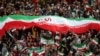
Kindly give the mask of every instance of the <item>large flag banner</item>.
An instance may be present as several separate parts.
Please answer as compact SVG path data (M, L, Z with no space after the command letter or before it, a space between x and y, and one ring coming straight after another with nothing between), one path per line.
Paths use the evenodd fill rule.
M5 16L0 18L0 36L2 36L6 33L4 32L12 28L21 29L25 28L26 29L34 26L47 30L54 32L58 32L63 33L70 31L74 31L72 32L79 34L86 32L91 29L94 29L98 31L100 30L100 21L98 21L92 18L84 18L76 19L78 18L74 19L69 19L57 16L31 16L17 15L12 15L8 16Z
M38 3L38 0L33 0L33 3Z

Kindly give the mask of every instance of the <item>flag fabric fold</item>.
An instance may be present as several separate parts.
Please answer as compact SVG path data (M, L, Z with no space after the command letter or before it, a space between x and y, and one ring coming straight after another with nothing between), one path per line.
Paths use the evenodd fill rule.
M69 30L74 32L78 34L80 34L86 32L90 29L94 29L98 31L100 30L100 21L98 21L92 18L86 18L88 19L83 18L77 19L69 19L57 16L31 16L17 15L8 15L10 16L5 16L0 18L0 36L2 36L6 33L4 32L12 28L20 29L24 29L22 28L25 27L25 29L35 26L40 28L54 32L58 32L63 33L70 31Z

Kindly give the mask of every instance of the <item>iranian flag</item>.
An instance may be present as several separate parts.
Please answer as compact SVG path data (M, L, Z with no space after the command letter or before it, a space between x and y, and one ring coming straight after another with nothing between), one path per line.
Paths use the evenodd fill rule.
M25 29L35 26L36 27L37 27L47 30L54 32L59 32L62 33L70 31L69 30L74 32L78 34L80 34L86 32L90 29L94 29L98 31L100 30L100 21L98 21L92 18L84 18L76 19L78 18L74 19L72 19L56 16L31 16L17 15L8 15L10 16L5 16L0 18L0 36L3 36L5 34L5 30L6 31L13 28L20 29L26 28Z
M29 48L28 51L28 56L34 56L39 55L40 56L45 53L45 52L44 48L36 47L31 47L33 48Z
M74 44L73 47L75 49L78 51L86 51L87 47L86 48L86 44L82 43L80 44Z

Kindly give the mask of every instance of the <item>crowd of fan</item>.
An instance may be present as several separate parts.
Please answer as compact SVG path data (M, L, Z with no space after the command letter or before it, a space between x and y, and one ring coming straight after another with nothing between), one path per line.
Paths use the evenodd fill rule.
M60 34L59 32L55 32L57 33L49 31L38 28L31 28L29 29L20 30L16 29L12 29L6 32L5 36L4 36L0 42L0 50L2 55L4 55L6 51L10 53L10 56L12 55L13 56L29 56L27 55L31 52L28 52L29 48L34 48L32 47L43 49L44 52L41 54L40 54L36 52L34 51L36 50L32 50L33 55L34 54L33 56L92 56L90 55L95 56L100 56L100 30L99 32L94 30L89 30L88 32L81 34L78 35L70 31L68 33L64 33ZM75 43L76 45L79 44L83 44L83 42L85 46L80 48L76 47L78 48L74 47ZM43 38L47 40L46 42L43 42ZM96 39L96 42L93 41L93 39ZM21 43L21 46L17 44ZM53 39L50 41L48 40ZM89 53L88 54L88 55L85 54ZM92 53L91 55L89 54Z
M93 30L89 30L88 32L78 35L70 31L69 32L65 34L61 34L58 32L56 32L56 33L41 29L37 28L29 28L31 29L21 30L16 30L12 29L7 31L0 41L0 56L5 54L6 51L10 53L10 54L14 53L13 54L12 56L28 56L27 53L28 55L27 49L33 47L35 47L44 48L45 53L42 54L42 56L55 56L59 55L66 56L86 56L86 52L87 53L91 52L94 56L100 56L100 32L98 31ZM90 3L86 2L83 3L76 0L71 4L70 4L64 0L59 0L59 2L58 2L55 0L46 0L48 1L41 0L37 3L33 3L32 0L0 0L0 15L1 17L7 15L19 14L26 15L37 16L44 15L53 15L62 16L66 18L78 18L83 17L88 18L93 17L99 20L100 18L100 4L95 1L94 0L93 4L88 4ZM82 48L80 49L73 47L73 45L78 44L83 44L83 43L85 44L85 48L83 50ZM40 55L35 53L33 49L34 56L40 56ZM19 43L20 40L21 42L22 47L16 45L20 44ZM42 42L43 38L47 40L47 42ZM50 39L52 38L53 43L49 42L49 38ZM95 39L98 41L96 43L92 40ZM26 48L25 49L25 50L22 49Z
M30 15L38 16L42 15L46 16L44 15L55 15L62 16L66 18L77 18L84 17L86 18L93 17L97 19L100 19L100 4L95 0L91 3L87 2L89 0L82 2L82 0L78 1L76 0L70 4L67 2L65 1L67 0L38 0L38 2L36 3L33 2L33 0L0 0L0 16L9 15L15 14Z

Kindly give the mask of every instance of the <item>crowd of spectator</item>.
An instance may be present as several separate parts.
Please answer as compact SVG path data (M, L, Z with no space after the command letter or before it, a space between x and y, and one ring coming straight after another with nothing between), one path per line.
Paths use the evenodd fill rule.
M96 31L92 29L85 33L78 35L70 31L65 33L53 32L35 27L33 27L29 29L20 29L22 30L16 29L11 29L7 31L6 32L4 36L0 40L0 56L4 56L6 53L7 51L9 54L9 56L28 56L30 52L29 49L30 48L37 48L44 49L41 51L45 51L41 54L40 54L34 51L36 50L31 50L31 51L33 54L33 56L89 56L91 55L96 56L100 56L100 31ZM38 2L34 3L33 0L0 0L0 16L2 17L6 15L20 14L22 15L39 16L43 16L52 15L61 16L67 18L78 18L82 17L86 18L90 18L92 17L98 20L100 20L100 3L96 2L96 0L93 0L92 4L86 1L83 2L78 0L73 1L75 2L69 3L65 0L39 0ZM82 47L79 47L80 46Z
M0 16L9 15L16 14L29 15L36 16L45 15L43 16L48 15L53 15L62 16L66 18L77 18L84 17L86 18L93 17L97 19L99 19L100 17L100 3L98 2L96 1L98 0L73 0L74 1L70 3L66 0L38 0L38 2L34 3L33 0L0 0ZM71 0L69 0L71 1L73 1Z
M8 30L2 38L2 40L0 40L0 50L2 55L4 56L4 55L6 51L11 54L9 55L12 56L10 55L15 56L29 56L27 55L31 52L35 55L32 56L100 56L100 31L90 30L88 32L81 34L78 35L73 32L69 31L70 32L62 33L62 34L58 32L53 32L46 30L41 29L36 27L33 27L29 29L21 29L23 30L16 29L12 29ZM38 48L40 51L42 48L42 51L45 51L41 54L40 54L37 52L36 51L34 48ZM31 50L30 52L29 50L30 48Z

